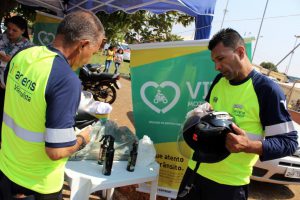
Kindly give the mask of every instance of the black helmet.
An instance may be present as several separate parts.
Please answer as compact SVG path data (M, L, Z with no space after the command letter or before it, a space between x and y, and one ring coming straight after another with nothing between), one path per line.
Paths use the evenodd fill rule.
M226 112L211 112L202 117L198 116L193 116L187 119L184 124L180 135L178 139L178 145L180 153L184 156L197 162L212 163L218 162L226 158L230 154L225 145L225 140L227 132L232 132L231 126L232 122L232 117Z

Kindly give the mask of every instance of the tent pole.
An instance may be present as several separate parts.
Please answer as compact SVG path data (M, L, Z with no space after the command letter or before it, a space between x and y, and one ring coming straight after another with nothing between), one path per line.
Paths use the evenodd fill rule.
M267 7L269 0L267 0L266 3L263 15L260 26L256 41L254 49L252 56L251 62L253 62L254 57L256 49L260 36L260 34L261 30L265 15Z
M224 8L224 13L223 18L221 24L221 28L219 29L222 29L225 17L226 13L228 12L227 8L228 6L229 0L227 0L225 10Z

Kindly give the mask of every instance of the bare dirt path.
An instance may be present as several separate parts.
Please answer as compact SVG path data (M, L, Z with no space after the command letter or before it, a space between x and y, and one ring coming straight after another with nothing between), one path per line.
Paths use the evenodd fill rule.
M117 96L116 100L112 105L113 109L110 115L110 119L118 124L118 126L127 126L131 131L135 133L134 123L133 118L132 93L131 95L131 81L126 78L122 78L121 77L120 82L122 85L121 89L117 91Z
M252 181L249 188L249 200L300 200L300 185L281 185ZM132 98L131 91L131 80L122 77L120 81L123 87L119 90L117 90L117 98L113 105L113 109L110 115L110 119L116 122L120 126L127 126L134 134L135 132L133 116ZM129 186L127 187L117 188L114 193L113 200L145 200L149 199L149 195L135 191L135 186ZM66 185L66 189L64 191L64 199L67 200L69 191ZM90 200L100 199L96 196L91 194ZM163 197L158 197L157 200L167 200L167 198Z

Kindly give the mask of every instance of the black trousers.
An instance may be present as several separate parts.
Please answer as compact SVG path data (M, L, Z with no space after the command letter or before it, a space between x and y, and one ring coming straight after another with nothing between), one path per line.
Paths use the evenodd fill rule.
M186 185L188 184L191 179L191 178L194 174L194 185L192 189L185 195L187 196L181 197L177 196L176 200L247 200L248 196L248 185L238 186L233 186L220 184L206 178L196 173L196 175L191 168L187 168L179 189L178 196L184 190ZM201 169L201 164L200 167Z
M15 200L14 196L17 194L23 194L27 196L33 195L32 196L35 198L31 198L29 199L40 200L62 200L62 190L59 191L59 192L48 194L41 194L23 187L13 182L0 171L0 200Z

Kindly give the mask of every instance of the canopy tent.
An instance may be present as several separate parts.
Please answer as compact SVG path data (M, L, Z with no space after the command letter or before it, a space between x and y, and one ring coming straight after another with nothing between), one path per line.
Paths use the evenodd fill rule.
M19 3L30 6L43 7L55 12L58 16L62 16L70 12L80 9L89 10L95 13L102 11L108 13L112 13L119 10L123 11L130 14L135 12L139 10L146 10L156 14L160 14L169 11L174 10L182 12L194 17L197 19L195 24L196 28L195 39L204 39L208 38L210 33L211 27L211 22L213 17L216 0L17 0Z
M211 29L211 25L213 18L213 16L205 15L207 16L197 15L195 18L195 31L194 40L201 39L205 39L209 38Z

